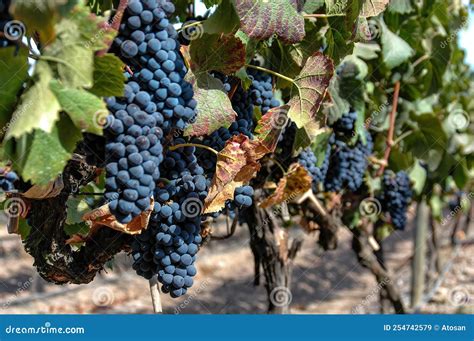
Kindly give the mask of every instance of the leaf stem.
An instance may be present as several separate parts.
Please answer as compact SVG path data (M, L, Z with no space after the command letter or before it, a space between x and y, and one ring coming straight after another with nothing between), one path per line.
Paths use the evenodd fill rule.
M176 31L180 32L187 29L191 27L202 25L202 22L201 21L197 21L186 25L184 25Z
M219 155L219 152L212 148L208 146L199 144L191 143L181 143L183 144L179 144L172 146L170 146L169 149L171 151L181 148L188 147L195 147L205 149L215 154L215 155Z
M258 66L254 65L246 64L245 66L249 68L251 68L268 73L277 77L281 78L294 84L294 79L288 77L274 71Z
M413 132L414 131L410 130L406 132L401 135L395 140L394 139L393 146L394 146L398 144L405 138L413 133Z
M396 117L398 102L400 87L400 83L398 80L395 84L392 105L392 109L390 113L389 122L390 122L386 144L386 148L383 160L384 160L387 165L388 161L393 144L394 146L393 136L394 134ZM377 176L381 176L384 172L385 166L383 163L377 173Z
M324 14L306 14L305 13L304 18L320 18L337 17L346 16L346 14L345 13L333 14L326 14L322 13Z

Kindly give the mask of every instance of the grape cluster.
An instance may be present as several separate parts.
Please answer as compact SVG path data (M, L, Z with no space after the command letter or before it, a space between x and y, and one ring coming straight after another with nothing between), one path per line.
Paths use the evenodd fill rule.
M355 135L355 122L357 118L357 114L353 113L349 113L342 116L333 126L334 132L329 141L330 147L330 152L325 156L329 158L328 163L328 170L325 178L324 185L326 191L335 192L339 192L346 187L353 192L357 191L363 182L363 177L368 165L368 158L371 154L373 150L373 142L369 133L365 131L366 141L365 145L360 139L351 147L349 140Z
M177 40L177 32L167 17L173 13L175 8L172 2L167 0L133 0L129 2L120 29L119 34L114 41L114 51L129 65L133 72L132 79L140 84L141 88L149 94L153 108L162 114L163 120L157 123L162 129L165 135L169 134L173 129L184 130L187 124L193 120L196 114L195 109L197 104L193 97L192 85L184 80L187 70L179 50L180 46Z
M274 97L272 79L271 75L254 69L249 69L249 76L252 80L252 84L250 88L250 96L254 105L260 107L263 114L267 112L272 108L280 106L280 102L276 99Z
M128 3L120 28L118 36L114 40L113 51L129 65L130 69L126 74L128 80L123 98L111 98L107 100L110 113L107 131L106 157L107 165L106 195L111 211L121 223L128 223L148 207L156 182L160 177L159 166L163 159L163 140L174 130L183 130L196 114L196 102L193 98L193 86L184 80L187 71L179 51L176 31L166 18L174 12L174 4L166 0L133 0Z
M208 184L207 179L203 176L204 170L198 166L194 147L186 147L168 152L161 166L161 173L170 181L155 189L155 195L156 201L148 228L137 237L132 245L132 253L134 260L134 268L138 274L146 278L150 278L157 273L163 292L168 293L173 297L178 297L185 294L187 290L193 283L193 276L197 273L194 264L199 246L202 240L200 234L201 212L204 200L207 196ZM176 142L180 142L179 138Z
M106 173L106 190L105 197L108 201L110 210L121 223L128 223L135 217L150 206L150 198L155 188L155 182L160 178L159 165L163 159L163 148L160 140L163 136L163 132L157 125L157 121L163 120L161 114L150 107L151 101L149 94L140 90L138 83L130 82L125 86L125 98L110 98L106 100L111 114L108 118L106 133L106 154L107 158Z
M316 187L319 183L323 182L326 174L324 171L324 167L319 168L317 165L317 158L313 151L308 147L301 152L298 156L298 161L301 165L307 169L311 176L313 181L313 188L316 189Z
M388 170L384 172L383 179L383 191L380 197L378 198L382 205L383 211L390 214L391 220L394 227L399 230L403 230L405 227L407 219L406 214L409 203L413 194L411 189L410 182L408 175L405 171L401 171L395 174L392 170Z
M339 135L346 136L353 136L353 135L355 131L355 123L357 119L357 112L353 111L350 111L350 112L344 115L338 120L337 120L333 126L334 131Z
M9 192L15 190L15 184L14 184L19 178L17 174L13 171L8 171L4 168L0 168L0 189L4 191L5 192Z

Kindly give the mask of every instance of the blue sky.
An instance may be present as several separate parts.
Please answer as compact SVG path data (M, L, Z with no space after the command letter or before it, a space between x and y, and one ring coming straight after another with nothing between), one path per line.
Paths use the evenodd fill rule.
M461 46L465 49L467 54L466 61L470 64L472 69L474 69L474 44L473 46L474 38L474 11L471 11L469 17L468 27L460 32L459 38L459 42Z

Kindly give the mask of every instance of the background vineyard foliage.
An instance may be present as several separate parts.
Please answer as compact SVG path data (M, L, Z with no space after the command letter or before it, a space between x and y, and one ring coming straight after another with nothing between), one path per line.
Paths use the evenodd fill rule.
M317 157L319 167L324 160L332 124L352 109L357 112L356 135L366 143L366 129L372 134L375 148L365 175L361 197L375 197L382 187L379 171L386 149L394 94L399 83L398 107L394 129L394 140L386 168L396 171L407 170L412 183L415 201L427 200L437 220L442 220L442 209L457 190L471 192L474 167L473 145L474 92L472 72L464 62L464 52L458 47L456 35L467 23L468 10L460 1L432 0L318 1L257 1L247 14L249 0L206 0L206 7L217 5L217 9L198 25L189 47L181 50L190 68L188 76L193 85L198 104L198 120L185 131L185 135L209 135L226 121L230 126L234 113L223 86L210 81L210 71L237 75L245 89L249 86L250 63L257 54L266 69L272 71L275 91L289 117L298 127L292 153L296 155L309 146ZM117 32L107 22L120 1L112 0L66 1L18 1L12 1L12 16L24 24L26 37L33 37L38 48L30 49L25 38L0 49L0 110L2 163L16 171L28 187L32 185L47 186L59 176L85 133L102 134L101 122L108 113L103 97L122 96L124 90L123 61L106 50ZM71 197L65 226L71 234L89 229L81 216L98 201L92 197ZM189 17L189 1L177 0L173 24L183 23ZM356 228L361 220L360 211L355 209L343 216L344 223ZM84 192L100 192L105 189L103 179L84 188ZM382 218L379 233L388 234L394 229ZM302 83L301 75L311 76L309 83ZM332 197L323 195L319 198L328 204ZM327 90L324 83L330 80ZM265 29L260 26L267 21Z

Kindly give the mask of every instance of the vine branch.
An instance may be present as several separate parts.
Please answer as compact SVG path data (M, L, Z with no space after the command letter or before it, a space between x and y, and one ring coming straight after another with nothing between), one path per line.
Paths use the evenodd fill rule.
M377 176L381 176L384 171L389 159L392 147L394 144L393 136L394 136L395 125L398 102L400 87L400 83L398 80L395 84L392 105L392 109L390 113L389 121L390 125L389 126L388 135L386 143L386 148L383 160L386 162L381 166L377 173Z
M124 12L126 9L128 5L128 0L120 0L119 4L117 8L116 12L111 21L111 24L106 23L106 29L112 29L118 32L119 30L120 24L122 20ZM103 49L97 52L97 56L103 56L110 48L113 42L113 38L110 42L107 42L107 46Z

